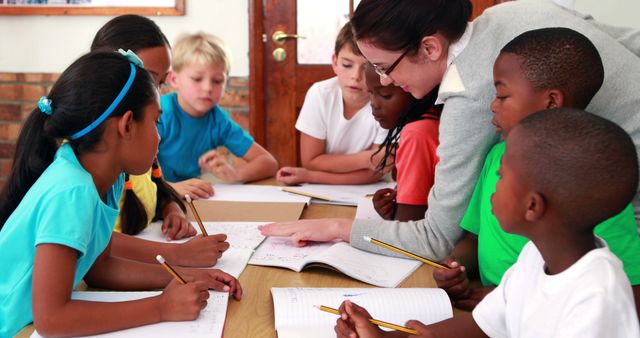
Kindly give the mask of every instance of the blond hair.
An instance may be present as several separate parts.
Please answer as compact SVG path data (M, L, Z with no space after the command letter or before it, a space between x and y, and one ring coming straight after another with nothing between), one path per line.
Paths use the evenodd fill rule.
M185 35L179 38L175 44L172 52L173 56L172 67L173 71L179 71L184 67L190 64L197 63L208 65L223 65L226 73L228 74L230 70L230 61L229 54L223 41L219 38L211 34L200 32L195 34Z

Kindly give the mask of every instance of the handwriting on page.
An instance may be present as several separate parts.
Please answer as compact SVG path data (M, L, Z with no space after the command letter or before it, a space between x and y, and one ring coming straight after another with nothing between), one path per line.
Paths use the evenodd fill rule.
M297 247L293 245L290 239L282 237L268 237L257 249L248 264L261 265L269 265L285 267L300 271L310 258L324 251L334 243L310 243L306 246L302 247Z
M257 227L268 222L264 222L203 222L206 229L209 234L219 234L223 233L227 235L227 240L232 248L245 248L254 249L266 238L261 234ZM161 242L167 242L161 232L161 225L159 221L152 223L136 237L152 241ZM187 241L191 238L186 238L172 241L172 243L182 243ZM199 228L195 222L191 223L199 234L200 232Z

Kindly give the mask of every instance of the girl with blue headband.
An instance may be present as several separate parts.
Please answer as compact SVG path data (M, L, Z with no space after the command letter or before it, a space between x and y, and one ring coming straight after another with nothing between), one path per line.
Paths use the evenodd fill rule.
M184 285L178 283L159 265L126 260L111 255L111 236L124 183L124 173L139 175L149 170L157 152L159 140L155 125L160 115L158 92L149 73L137 65L139 61L134 55L125 56L112 52L86 54L64 71L47 96L42 98L25 123L19 136L13 168L0 196L0 305L0 337L12 336L31 321L42 336L69 336L90 335L163 321L195 320L206 304L208 288L230 292L239 299L242 292L236 279L220 270L181 269L180 273L189 282ZM71 300L71 293L82 279L96 287L126 290L164 288L163 294L142 300L109 304Z
M131 236L140 233L153 220L162 220L162 234L169 240L179 239L196 235L195 229L186 218L181 198L169 184L163 179L161 170L156 159L152 169L141 175L127 175L124 186L125 190L120 202L121 211L115 226L112 245L112 254L132 260L155 263L155 255L160 254L175 265L195 267L212 267L229 247L225 234L217 234L205 237L197 235L185 243L162 243L144 240ZM143 62L143 66L152 76L158 89L165 81L171 64L171 51L169 42L158 26L150 19L140 15L128 14L116 17L107 22L96 34L91 45L91 51L115 51L119 49L132 50ZM191 191L197 192L203 189L207 196L213 194L213 189L210 183L197 179L192 179L185 183L192 186Z

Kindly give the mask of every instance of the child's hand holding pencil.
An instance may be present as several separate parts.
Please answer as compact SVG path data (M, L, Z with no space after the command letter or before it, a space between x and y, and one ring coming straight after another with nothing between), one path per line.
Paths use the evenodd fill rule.
M404 327L393 324L389 325L395 328L395 331L383 331L374 323L379 321L374 320L367 310L360 306L346 299L341 305L339 309L340 317L336 322L335 331L338 338L351 338L356 337L361 338L404 337L414 337L421 332L416 328L425 328L422 323L415 321L410 321L406 323Z

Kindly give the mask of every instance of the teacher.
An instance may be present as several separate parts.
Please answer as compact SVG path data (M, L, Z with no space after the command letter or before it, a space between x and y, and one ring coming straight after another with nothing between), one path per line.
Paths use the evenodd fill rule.
M404 248L421 255L438 260L449 254L463 232L458 224L466 209L488 150L499 140L491 121L490 103L495 97L492 71L494 62L501 48L513 38L526 31L548 27L566 27L580 32L589 38L597 48L603 61L605 72L604 84L586 109L618 124L630 134L636 146L640 149L640 58L630 51L640 51L640 36L629 31L599 24L587 17L549 2L540 0L507 2L488 9L474 21L469 23L472 6L469 0L363 0L357 8L351 20L358 46L363 54L374 66L383 85L392 83L420 99L439 85L437 103L444 103L440 124L439 162L435 172L435 183L428 197L428 209L423 220L409 222L337 219L311 220L277 223L261 227L264 235L289 236L296 245L303 245L308 241L326 241L341 239L358 248L387 255L398 255L393 252L371 244L361 238L366 235ZM633 203L637 220L640 213L640 201L637 193Z

